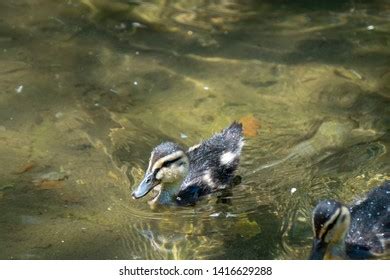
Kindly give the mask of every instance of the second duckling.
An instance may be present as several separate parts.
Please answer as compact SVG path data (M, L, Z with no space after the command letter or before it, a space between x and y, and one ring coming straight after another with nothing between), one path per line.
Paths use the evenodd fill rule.
M375 188L367 194L366 198L357 202L348 208L339 202L332 200L325 200L318 203L313 212L313 223L314 239L310 259L364 259L381 258L390 256L390 181L387 181L381 186Z

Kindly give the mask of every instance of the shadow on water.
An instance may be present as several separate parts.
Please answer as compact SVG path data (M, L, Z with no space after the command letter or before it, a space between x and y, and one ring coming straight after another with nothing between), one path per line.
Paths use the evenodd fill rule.
M254 210L257 214L253 215L252 219L256 221L260 226L260 232L247 240L241 236L237 236L232 240L227 240L224 246L225 252L216 256L216 259L274 259L279 257L279 249L278 247L282 238L280 230L281 226L279 221L275 215L272 208L267 206L261 206ZM273 244L270 246L265 244Z

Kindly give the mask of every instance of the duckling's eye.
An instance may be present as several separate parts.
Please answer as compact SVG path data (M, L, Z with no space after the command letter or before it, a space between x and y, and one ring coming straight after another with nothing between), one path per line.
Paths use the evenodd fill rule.
M174 163L181 159L180 157L169 161L164 162L162 165L162 167L168 167Z
M151 177L150 176L146 178L146 183L150 183L151 181Z

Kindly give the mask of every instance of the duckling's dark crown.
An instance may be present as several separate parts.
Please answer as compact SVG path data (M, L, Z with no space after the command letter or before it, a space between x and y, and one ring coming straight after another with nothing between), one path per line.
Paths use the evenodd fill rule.
M164 142L160 144L153 149L153 153L155 158L161 158L178 151L184 151L182 147L179 145L175 143L171 142Z
M157 161L170 155L174 155L175 153L179 154L180 151L184 154L184 149L179 145L175 143L171 142L163 142L154 148L151 155L150 162L151 166L153 166Z
M327 227L327 231L331 229L334 225L338 218L341 212L340 209L341 209L343 205L339 202L334 200L323 200L318 203L313 212L313 224L315 233L317 237L320 237L320 233L324 227L325 226ZM332 218L333 221L330 225L329 222Z

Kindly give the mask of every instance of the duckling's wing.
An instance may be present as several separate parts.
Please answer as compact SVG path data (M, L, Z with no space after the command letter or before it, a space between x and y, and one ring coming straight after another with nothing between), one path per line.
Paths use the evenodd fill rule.
M390 181L386 181L382 186L376 188L369 192L365 200L361 201L350 207L351 217L351 226L346 241L347 254L352 258L366 258L386 256L390 254Z
M242 125L235 122L227 128L208 139L195 146L190 148L187 153L190 161L189 172L180 189L178 196L190 196L194 194L200 196L225 188L230 185L234 177L234 173L238 166L242 147L243 146Z

